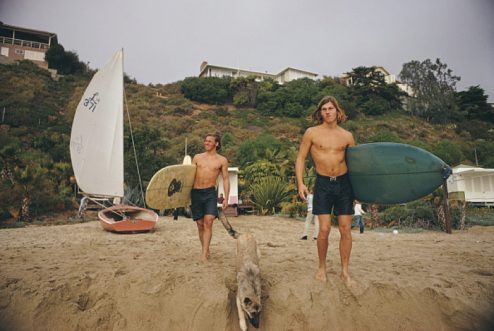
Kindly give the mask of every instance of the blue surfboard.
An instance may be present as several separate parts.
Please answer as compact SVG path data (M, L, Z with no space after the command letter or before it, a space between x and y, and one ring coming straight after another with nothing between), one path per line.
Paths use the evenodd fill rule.
M451 173L451 168L443 161L433 154L420 148L405 144L384 142L358 145L347 149L346 158L350 179L355 196L358 201L366 203L391 204L404 203L418 199L431 193L444 183Z

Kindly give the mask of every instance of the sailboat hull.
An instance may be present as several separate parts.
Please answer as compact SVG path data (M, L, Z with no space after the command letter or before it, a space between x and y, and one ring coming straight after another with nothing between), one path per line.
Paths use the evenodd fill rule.
M108 231L120 233L127 233L148 232L154 230L159 216L154 212L150 210L142 208L126 205L116 205L102 210L98 214L101 226Z

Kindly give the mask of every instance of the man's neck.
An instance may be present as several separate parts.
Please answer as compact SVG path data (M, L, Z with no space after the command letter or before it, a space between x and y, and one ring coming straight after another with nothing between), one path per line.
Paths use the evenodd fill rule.
M215 156L217 153L218 152L214 149L213 149L209 151L205 151L205 153L209 156Z
M323 122L322 125L323 128L331 129L335 129L339 127L337 121L333 121L335 122Z

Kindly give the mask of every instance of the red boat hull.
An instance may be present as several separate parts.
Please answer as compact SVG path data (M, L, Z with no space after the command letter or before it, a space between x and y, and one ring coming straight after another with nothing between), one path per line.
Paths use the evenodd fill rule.
M123 205L116 205L100 211L98 214L101 226L108 231L122 233L127 233L148 232L154 230L159 216L154 212L150 210L138 207Z

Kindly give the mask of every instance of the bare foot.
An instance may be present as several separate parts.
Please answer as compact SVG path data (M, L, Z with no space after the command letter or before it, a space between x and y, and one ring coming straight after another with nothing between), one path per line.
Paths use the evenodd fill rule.
M200 261L204 263L208 263L209 261L209 255L206 256L202 255L200 257Z
M341 273L340 276L340 277L344 283L348 288L351 288L353 286L351 285L355 285L355 283L351 278L349 274L345 273Z
M325 282L327 281L326 270L324 269L319 269L319 270L316 274L315 278L320 281Z
M360 295L363 291L362 287L349 276L349 274L343 274L343 272L340 276L344 284L351 293L356 296Z

